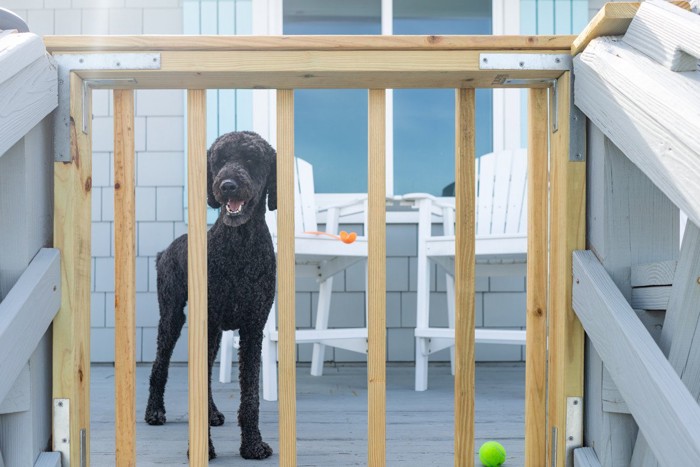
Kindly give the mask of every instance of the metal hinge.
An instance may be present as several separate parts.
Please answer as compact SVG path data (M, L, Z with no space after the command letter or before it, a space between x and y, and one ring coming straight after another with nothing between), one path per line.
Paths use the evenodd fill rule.
M567 397L566 437L565 442L566 449L565 453L566 457L566 467L573 467L573 454L575 449L583 446L583 401L581 397Z
M69 399L53 399L53 426L52 433L53 443L52 450L61 453L61 466L70 466L70 403Z
M54 156L56 162L67 162L71 161L70 146L70 73L77 70L156 70L161 68L161 53L116 53L114 54L57 54L53 56L58 66L58 106L54 118ZM89 108L88 97L90 88L99 86L108 87L117 87L121 84L132 84L137 82L132 77L123 79L102 80L94 79L85 81L83 85L83 112L82 131L87 134Z

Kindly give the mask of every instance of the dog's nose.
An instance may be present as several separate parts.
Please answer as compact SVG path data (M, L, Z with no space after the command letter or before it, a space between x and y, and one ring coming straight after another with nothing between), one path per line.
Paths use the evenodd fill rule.
M220 186L222 193L230 193L234 192L237 188L237 184L232 180L228 179L222 182Z

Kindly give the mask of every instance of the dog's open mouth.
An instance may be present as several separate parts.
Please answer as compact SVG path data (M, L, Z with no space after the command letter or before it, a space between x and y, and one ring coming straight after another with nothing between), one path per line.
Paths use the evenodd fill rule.
M227 215L232 216L240 215L242 211L246 201L238 200L230 200L226 203L225 207Z

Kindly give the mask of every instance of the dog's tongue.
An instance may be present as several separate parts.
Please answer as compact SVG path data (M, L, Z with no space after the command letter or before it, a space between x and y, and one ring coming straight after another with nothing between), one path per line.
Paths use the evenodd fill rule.
M240 209L242 204L243 204L243 201L228 200L227 205L228 209L232 212L236 212Z

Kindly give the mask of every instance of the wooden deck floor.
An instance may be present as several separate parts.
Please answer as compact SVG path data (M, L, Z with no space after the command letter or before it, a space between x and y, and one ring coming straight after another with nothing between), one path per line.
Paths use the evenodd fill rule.
M326 367L323 377L310 377L307 367L300 367L297 372L298 466L334 467L367 465L367 441L366 437L367 413L366 366ZM430 390L420 393L413 392L413 366L391 364L387 369L387 466L438 467L453 465L453 379L447 366L430 367ZM476 366L476 448L489 439L499 440L506 448L508 456L505 466L522 466L524 445L524 367L520 365L491 364ZM137 463L138 467L187 465L187 367L175 364L171 369L166 395L167 424L159 427L148 426L143 420L148 388L149 365L137 367ZM217 382L214 386L214 398L226 417L226 424L211 430L219 458L209 463L213 466L278 466L278 429L277 402L261 401L261 432L275 452L270 459L263 461L246 461L238 455L240 435L236 422L238 399L238 383L224 385ZM92 369L91 398L91 465L98 467L114 466L114 375L112 366L94 365Z

